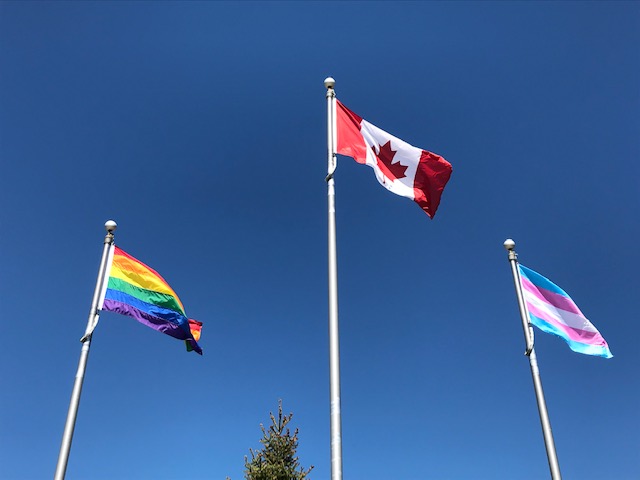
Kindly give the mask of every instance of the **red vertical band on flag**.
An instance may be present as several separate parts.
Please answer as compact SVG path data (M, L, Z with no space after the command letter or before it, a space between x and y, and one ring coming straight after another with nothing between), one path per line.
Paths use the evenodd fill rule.
M433 218L439 205L441 196L445 186L451 176L452 170L451 164L442 157L436 154L423 150L416 173L414 181L414 200L430 218Z
M336 116L337 130L336 153L352 157L359 163L365 164L367 155L367 147L360 131L362 118L344 106L340 101L336 100L337 107L336 110Z

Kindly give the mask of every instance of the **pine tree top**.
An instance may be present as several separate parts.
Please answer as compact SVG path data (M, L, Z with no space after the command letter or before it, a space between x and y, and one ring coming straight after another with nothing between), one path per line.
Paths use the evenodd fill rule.
M263 436L260 440L263 449L256 451L250 448L251 461L245 455L245 480L300 480L309 479L308 474L314 467L312 466L305 470L300 464L296 453L298 445L298 429L296 428L292 434L288 426L293 416L292 412L284 416L282 408L282 401L279 400L277 419L271 411L270 414L271 424L267 430L262 423L260 426Z

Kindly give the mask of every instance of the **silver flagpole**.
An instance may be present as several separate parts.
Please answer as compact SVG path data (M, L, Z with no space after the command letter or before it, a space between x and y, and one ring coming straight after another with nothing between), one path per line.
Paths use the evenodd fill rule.
M341 422L340 391L339 335L338 324L337 266L336 227L335 212L335 188L333 175L337 166L335 149L336 129L336 98L334 89L335 83L334 78L329 77L324 80L324 84L327 90L326 96L327 102L328 159L328 173L326 179L328 187L328 282L329 318L330 394L331 436L331 480L342 480L342 445Z
M526 347L525 355L529 357L530 366L538 408L551 476L552 480L561 480L561 475L557 455L542 385L541 378L534 347L534 334L533 329L529 321L529 315L523 295L520 275L518 267L517 254L515 251L515 243L512 239L508 239L504 242L504 246L508 253L508 258L510 263L515 286L525 339Z
M105 227L107 234L104 239L104 246L95 289L89 314L85 334L81 340L83 342L81 350L80 358L73 388L64 431L54 479L61 480L65 477L71 445L79 404L92 336L93 331L99 318L98 304L105 279L104 279L109 249L113 243L114 237L113 233L117 227L116 222L110 220L105 223Z

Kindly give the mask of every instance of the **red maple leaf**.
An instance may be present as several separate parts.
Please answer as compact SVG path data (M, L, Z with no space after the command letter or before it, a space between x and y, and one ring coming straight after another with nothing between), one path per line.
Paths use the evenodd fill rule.
M397 152L391 149L390 140L387 143L380 147L378 154L372 146L372 148L377 159L377 165L385 176L391 180L400 179L406 177L405 172L408 167L401 164L400 162L392 163L394 157Z

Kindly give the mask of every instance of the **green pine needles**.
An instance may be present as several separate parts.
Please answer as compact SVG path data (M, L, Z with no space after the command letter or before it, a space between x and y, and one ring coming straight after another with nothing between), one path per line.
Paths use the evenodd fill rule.
M298 480L309 479L308 474L313 469L313 465L305 470L300 464L296 452L298 445L298 429L296 428L292 436L288 426L294 414L283 415L282 406L282 400L279 401L277 420L270 411L271 424L267 430L262 423L260 426L264 437L259 441L264 447L257 452L250 448L251 460L245 455L245 480Z

